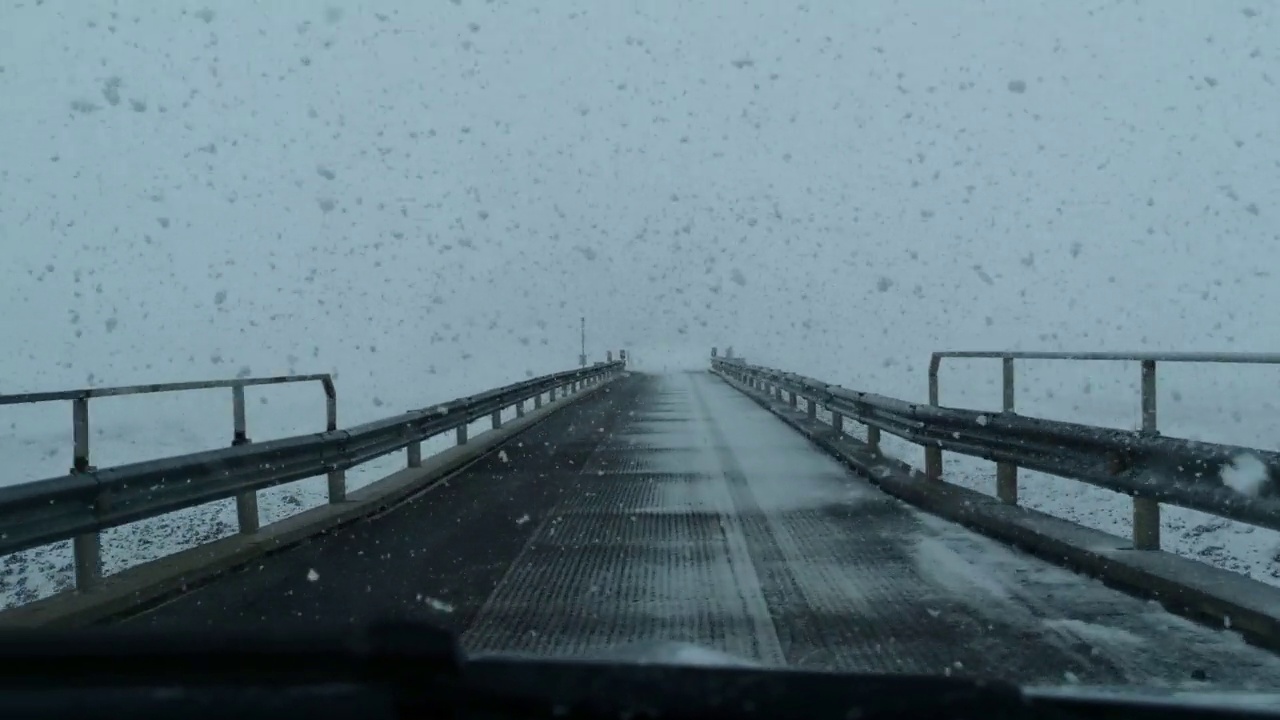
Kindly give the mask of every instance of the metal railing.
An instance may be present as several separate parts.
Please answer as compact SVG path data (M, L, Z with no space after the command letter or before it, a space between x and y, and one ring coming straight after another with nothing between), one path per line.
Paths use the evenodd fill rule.
M0 488L0 556L72 538L76 588L91 588L102 576L100 534L103 530L174 511L236 496L240 533L251 534L260 531L256 492L270 487L321 475L329 476L329 503L346 501L345 471L353 466L405 448L408 468L422 464L421 442L454 429L457 445L468 442L467 425L489 414L494 429L502 426L501 411L512 406L521 417L530 398L541 408L544 394L554 402L558 393L575 392L625 369L621 360L544 376L338 431L333 386L328 375L144 386L8 396L6 404L69 399L76 403L77 443L85 461L68 475ZM232 447L100 469L87 463L87 401L90 397L209 388L231 387L236 398L235 431ZM325 432L254 443L248 441L244 423L243 394L244 386L319 379L329 399Z
M97 470L90 464L90 426L89 399L226 388L232 389L232 446L248 444L244 387L315 382L320 382L326 397L326 430L331 431L337 428L337 406L336 389L330 374L303 375L167 383L0 395L0 406L68 401L72 404L73 441L71 474L76 475ZM100 533L94 532L72 537L77 586L89 586L100 573ZM254 491L236 495L237 515L241 532L256 532L258 525L257 495ZM345 493L345 476L343 470L334 470L328 477L330 497L341 496Z
M1162 436L1154 432L1123 430L1021 416L1009 411L997 413L941 407L933 395L927 405L847 389L800 375L713 357L713 370L797 407L797 397L805 397L809 419L815 420L819 403L831 411L833 428L842 434L845 417L866 425L868 450L879 455L882 431L939 452L944 450L995 461L999 466L1022 467L1085 482L1143 501L1156 509L1134 502L1133 548L1150 550L1159 549L1159 503L1168 503L1280 531L1280 500L1272 486L1255 496L1245 495L1223 484L1222 470L1245 453L1260 461L1271 480L1280 479L1280 453L1250 448ZM941 481L941 472L924 476L927 481ZM1000 498L1016 504L1015 495ZM1137 360L1155 362L1156 357Z
M1055 352L1033 351L945 351L932 353L928 373L929 404L939 406L939 373L942 358L969 358L1002 359L1002 412L1015 413L1015 360L1058 360L1136 362L1140 365L1140 383L1141 434L1158 436L1157 385L1157 362L1248 364L1280 364L1280 354L1270 353L1152 352ZM1151 498L1132 496L1133 541L1138 549L1156 549L1160 547L1160 516L1159 503ZM997 466L997 497L1009 504L1017 504L1017 465L1000 462ZM925 451L925 474L929 479L939 480L942 472L942 448L926 446Z

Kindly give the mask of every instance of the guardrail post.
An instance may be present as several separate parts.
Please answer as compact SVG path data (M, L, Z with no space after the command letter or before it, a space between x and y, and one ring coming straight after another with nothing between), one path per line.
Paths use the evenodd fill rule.
M237 494L235 498L239 533L247 535L256 533L260 528L260 519L257 494L254 490L243 493ZM233 412L233 434L232 447L250 443L247 432L244 385L232 386Z
M870 414L867 406L863 402L855 403L855 409L858 416L864 420L863 424L866 429L867 441L868 447L872 453L878 456L882 454L880 446L881 434L880 428L865 422L865 418Z
M515 404L516 414L517 418L525 416L525 400L522 399Z
M1133 503L1132 534L1134 550L1159 550L1161 542L1160 537L1160 509L1159 502L1153 499L1134 496ZM1141 433L1148 435L1158 435L1157 408L1156 398L1157 394L1156 365L1154 360L1143 360L1141 364L1141 408L1142 418Z
M463 423L456 428L456 445L465 445L468 441L468 423Z
M548 393L549 402L554 403L556 400L556 393L557 387L552 387Z
M925 461L925 478L934 481L940 481L942 473L942 451L940 447L926 445L924 449ZM928 374L928 399L931 406L939 406L938 370L941 358L935 353L931 358Z
M327 477L328 503L335 504L345 502L346 498L345 470L336 470L330 472Z
M100 534L96 532L73 537L73 554L75 581L75 587L79 590L87 590L98 584L102 576L101 551L101 543Z
M789 391L788 405L793 409L797 407L797 393L793 391Z
M491 428L495 430L500 428L502 424L501 417L501 409L491 412Z
M240 385L232 387L233 403L233 435L232 446L248 444L246 418L244 386Z
M1160 510L1158 501L1148 498L1133 497L1133 545L1135 550L1160 550Z
M839 411L831 410L832 421L831 422L833 429L837 436L842 436L844 432L843 423L844 417Z
M333 504L345 502L346 498L345 470L333 470L327 474L327 485L328 503ZM326 432L336 432L337 426L336 389L330 378L326 377L322 382L326 396Z
M72 473L88 472L89 468L89 423L88 398L78 398L73 401L73 462Z
M1158 434L1157 411L1157 390L1156 367L1155 360L1146 360L1141 362L1141 398L1142 420L1142 432L1151 435Z
M806 400L806 406L807 418L811 421L816 421L816 414L817 404L815 399L807 397Z
M257 493L254 491L236 495L236 508L239 533L247 535L256 533L260 528L260 520Z
M534 410L542 408L542 394L540 391L534 398Z
M1007 462L997 463L997 497L1001 502L1011 505L1017 505L1018 499L1018 469L1015 464ZM1002 360L1003 399L1002 408L1004 412L1011 413L1015 411L1015 389L1014 358L1005 356Z
M414 442L407 446L406 450L407 458L407 467L412 468L421 467L422 462L421 447L421 442Z
M101 540L100 533L95 532L76 536L72 540L75 587L82 590L95 586L102 576L101 559ZM88 398L77 398L73 401L73 463L71 474L89 472L93 469L89 464L89 425Z

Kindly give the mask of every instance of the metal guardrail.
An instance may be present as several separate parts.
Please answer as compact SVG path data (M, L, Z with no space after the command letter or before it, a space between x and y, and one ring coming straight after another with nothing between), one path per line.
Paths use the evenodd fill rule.
M797 407L797 397L804 397L810 419L815 419L819 403L831 411L833 428L842 433L845 417L867 426L867 445L878 455L882 431L939 452L944 450L995 461L999 466L1023 467L1085 482L1135 498L1155 507L1155 512L1135 501L1133 523L1134 549L1159 549L1159 503L1168 503L1267 528L1280 530L1280 498L1269 488L1256 497L1243 495L1221 482L1224 467L1246 453L1260 460L1272 480L1280 479L1280 453L1249 448L1169 437L1150 432L1114 429L1015 415L1012 410L996 413L920 404L847 389L803 376L728 359L712 358L712 369L779 399L789 395L789 405ZM926 481L940 482L941 472L924 475ZM1005 503L1016 504L1016 493L999 497Z
M231 447L103 469L85 468L70 475L0 488L0 556L70 538L74 540L76 588L92 587L102 576L100 534L103 530L150 517L235 496L242 535L259 531L257 490L324 474L329 477L329 503L346 501L345 469L405 448L408 468L422 465L421 441L454 429L457 444L466 444L468 424L489 414L495 429L501 426L501 410L514 406L519 417L529 399L541 408L544 394L553 402L561 389L576 391L625 368L621 360L544 376L338 431L329 376L306 376L324 381L330 408L326 432L250 444L244 433L243 386L302 380L267 379L176 384L180 390L231 386L241 402L236 417L236 440ZM81 391L35 394L40 401L70 399L78 403L89 400ZM158 393L176 386L140 386Z
M301 375L167 383L0 395L0 406L65 401L72 402L73 456L71 475L76 475L97 470L90 464L90 426L89 399L225 388L232 389L232 446L248 444L244 388L248 387L313 382L321 383L326 399L326 432L337 428L337 406L336 389L330 374ZM73 554L76 559L77 584L89 584L98 573L96 564L101 552L99 536L97 532L73 537ZM256 532L258 520L257 496L253 491L236 495L238 521L242 532L249 528ZM341 495L345 486L345 475L342 469L330 471L328 481L331 495Z
M1062 360L1139 362L1141 371L1140 399L1141 415L1141 434L1158 435L1157 386L1157 362L1244 364L1280 364L1280 354L1269 353L1157 352L1065 352L1027 351L944 351L932 353L929 368L929 403L939 406L939 372L942 358L998 358L1002 360L1002 411L1008 413L1015 412L1015 360ZM1154 549L1160 546L1160 518L1159 503L1154 499L1134 495L1133 500L1134 547ZM1000 462L997 466L997 496L1007 503L1017 504L1017 465ZM942 471L942 448L934 446L925 447L925 474L932 479L939 479Z

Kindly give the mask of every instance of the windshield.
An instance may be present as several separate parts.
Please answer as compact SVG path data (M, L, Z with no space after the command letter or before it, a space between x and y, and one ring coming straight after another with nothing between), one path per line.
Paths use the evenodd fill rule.
M332 628L398 616L451 629L468 652L998 678L1027 686L1117 686L1136 691L1280 690L1280 573L1274 388L1280 375L1274 326L1280 6L1273 3L997 1L985 2L416 2L0 2L0 571L0 621L9 625L117 625L159 629Z

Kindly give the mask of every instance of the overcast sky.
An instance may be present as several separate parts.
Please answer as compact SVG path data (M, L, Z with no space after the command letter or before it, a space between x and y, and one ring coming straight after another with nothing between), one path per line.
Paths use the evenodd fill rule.
M733 2L644 1L450 2L77 2L0 2L0 392L284 372L336 371L355 420L574 364L579 316L587 316L591 352L625 345L639 358L689 357L729 343L754 359L880 392L921 395L928 351L947 348L1276 350L1277 230L1280 5L1256 1Z

